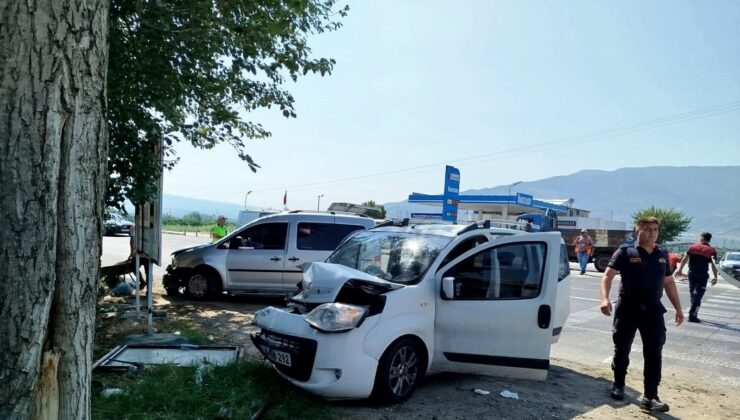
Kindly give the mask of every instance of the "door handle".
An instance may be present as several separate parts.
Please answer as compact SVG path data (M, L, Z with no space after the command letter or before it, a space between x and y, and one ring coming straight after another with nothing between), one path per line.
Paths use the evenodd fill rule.
M549 305L540 305L538 313L538 326L543 329L548 328L550 324L551 320L551 309Z
M290 260L288 261L294 262L299 260L300 259L296 257L292 257L288 259Z
M277 257L273 257L269 260L276 262L281 260L281 258Z

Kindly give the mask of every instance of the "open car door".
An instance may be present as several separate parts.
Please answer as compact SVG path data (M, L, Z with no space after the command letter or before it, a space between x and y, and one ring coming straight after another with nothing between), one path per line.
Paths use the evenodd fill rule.
M551 343L555 321L561 235L557 232L501 236L488 243L479 246L456 258L437 272L434 279L437 290L435 322L435 361L443 370L544 380L547 375Z

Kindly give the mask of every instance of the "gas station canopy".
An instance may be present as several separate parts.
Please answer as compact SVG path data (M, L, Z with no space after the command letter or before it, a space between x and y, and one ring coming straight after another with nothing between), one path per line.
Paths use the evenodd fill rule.
M483 214L488 214L499 215L506 219L510 215L517 215L527 213L536 213L555 212L561 215L567 213L569 208L565 205L539 199L535 199L531 196L523 194L518 194L514 195L458 195L458 208L461 210L476 211L480 220ZM442 206L444 199L443 195L433 195L417 193L412 193L408 198L408 202L411 203L435 206ZM564 202L567 200L556 200Z

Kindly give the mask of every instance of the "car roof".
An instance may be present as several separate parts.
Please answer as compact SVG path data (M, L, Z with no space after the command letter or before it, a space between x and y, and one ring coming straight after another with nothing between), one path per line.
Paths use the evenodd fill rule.
M263 216L256 220L264 220L277 219L277 220L309 218L313 219L318 218L330 218L337 221L359 221L364 222L361 224L374 225L375 223L374 219L368 217L355 214L339 212L318 211L296 210L297 211L283 212Z
M429 235L453 237L470 232L500 234L508 235L513 234L524 234L525 232L519 230L500 228L483 228L471 229L471 225L461 224L411 224L407 226L383 226L372 229L373 231L394 232L406 233L424 235Z

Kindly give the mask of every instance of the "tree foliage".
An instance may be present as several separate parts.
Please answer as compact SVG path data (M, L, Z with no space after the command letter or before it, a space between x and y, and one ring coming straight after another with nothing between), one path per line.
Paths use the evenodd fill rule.
M691 222L692 218L687 216L682 212L672 209L663 209L653 206L641 210L632 215L633 221L636 223L640 218L653 216L657 218L660 223L660 231L659 242L664 243L671 242L687 230Z
M364 202L360 205L377 208L377 211L373 211L367 212L369 216L376 219L386 219L386 210L383 205L376 204L372 199L368 201Z
M109 19L110 61L108 76L108 119L110 142L108 166L110 174L106 199L108 205L120 207L125 197L136 203L150 199L162 167L152 153L153 148L162 140L165 168L171 168L176 162L173 146L177 141L186 141L196 147L209 149L220 143L228 143L253 171L260 167L246 151L244 139L266 139L271 133L259 123L244 120L246 113L261 108L278 107L284 117L296 117L293 97L282 85L309 73L330 74L335 63L334 59L312 58L306 39L310 35L338 29L341 25L337 20L348 12L347 6L335 10L335 0L112 0Z

